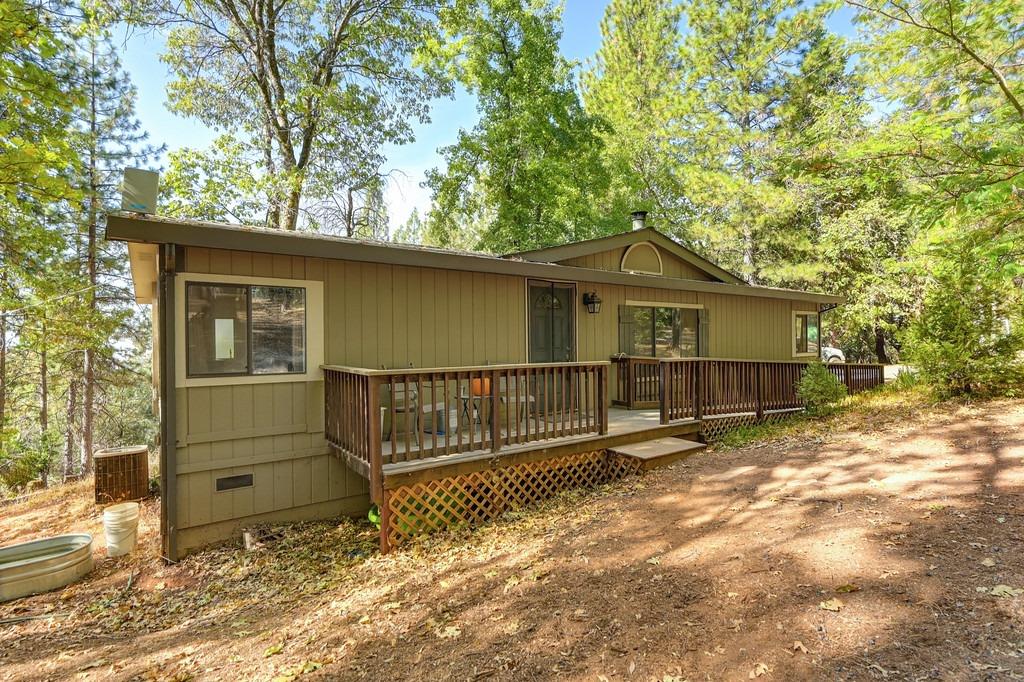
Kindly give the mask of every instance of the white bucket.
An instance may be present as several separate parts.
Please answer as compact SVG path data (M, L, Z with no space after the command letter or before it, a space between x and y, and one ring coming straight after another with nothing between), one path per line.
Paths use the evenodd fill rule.
M112 557L120 556L130 553L134 548L136 544L139 513L139 504L135 502L116 504L106 508L103 513L103 519L108 555Z

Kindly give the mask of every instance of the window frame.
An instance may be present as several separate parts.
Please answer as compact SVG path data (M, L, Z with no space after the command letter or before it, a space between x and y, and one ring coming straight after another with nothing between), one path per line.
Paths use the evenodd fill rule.
M684 357L702 357L701 340L701 317L700 311L704 309L704 304L676 303L653 301L626 300L622 306L629 308L643 308L652 310L651 321L652 342L650 355L628 355L619 347L619 354L631 357L654 358L664 357L657 355L656 325L656 310L660 308L665 309L684 309L697 311L697 330L695 342L696 348L696 355Z
M820 357L822 345L821 324L821 316L820 311L800 310L792 312L792 322L790 328L790 332L792 340L792 352L794 358L803 357ZM818 349L816 352L812 351L800 351L798 347L798 336L796 330L797 321L802 317L813 317L817 319L818 341ZM805 324L805 330L809 327Z
M175 382L177 387L189 387L320 381L324 378L321 367L324 363L324 285L322 281L194 273L178 273L175 277L175 324L174 334L175 356ZM204 285L228 285L249 287L249 296L246 328L249 335L247 373L207 374L189 377L187 343L188 332L187 307L187 293L189 284ZM251 317L252 297L252 287L288 287L305 289L305 372L263 374L252 373Z

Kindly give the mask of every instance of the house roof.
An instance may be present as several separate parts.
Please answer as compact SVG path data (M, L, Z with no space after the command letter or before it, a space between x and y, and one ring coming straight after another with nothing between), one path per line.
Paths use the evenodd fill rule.
M531 261L554 263L610 250L643 242L650 242L688 263L717 281L731 284L746 285L744 280L699 255L651 227L557 246L509 254L505 258L518 258Z
M130 242L138 252L141 244L165 244L345 260L552 279L631 286L828 303L842 303L842 297L822 293L754 286L742 283L690 280L562 265L529 257L532 252L503 257L423 246L370 241L306 232L291 232L265 228L119 212L107 215L106 239ZM137 292L153 291L151 279L156 269L135 267L134 257L132 270Z

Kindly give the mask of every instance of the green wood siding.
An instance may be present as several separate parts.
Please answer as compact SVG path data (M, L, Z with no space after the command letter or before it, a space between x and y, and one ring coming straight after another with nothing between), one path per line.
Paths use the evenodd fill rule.
M623 256L628 247L621 247L585 256L559 261L562 265L604 270L619 271ZM661 255L664 276L674 278L707 281L714 281L712 277L690 264L682 260L673 254L659 247L653 246Z
M233 535L241 525L264 519L307 518L365 510L368 505L368 484L330 455L323 433L323 382L298 382L177 388L178 539L182 550ZM451 366L526 362L526 281L525 277L196 248L189 247L182 272L324 281L325 362L372 368ZM815 303L581 282L577 286L577 298L593 290L604 300L601 313L591 316L577 299L577 348L579 360L605 360L619 351L617 308L628 300L703 304L710 318L709 355L730 358L791 359L792 310L815 310ZM215 493L216 478L252 472L254 487ZM662 250L667 277L708 277ZM623 250L590 256L584 267L618 267Z

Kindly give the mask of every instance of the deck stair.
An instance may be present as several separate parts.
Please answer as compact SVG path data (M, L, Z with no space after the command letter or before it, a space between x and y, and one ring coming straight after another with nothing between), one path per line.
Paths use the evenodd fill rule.
M703 443L679 438L668 437L655 439L642 442L609 448L609 452L624 457L634 459L640 463L640 469L644 471L669 465L681 459L688 457L701 451L707 446Z

